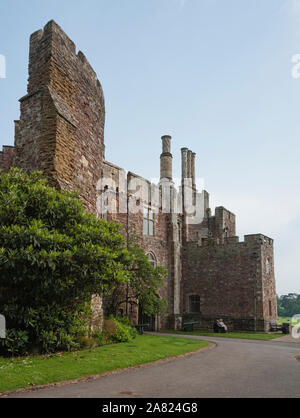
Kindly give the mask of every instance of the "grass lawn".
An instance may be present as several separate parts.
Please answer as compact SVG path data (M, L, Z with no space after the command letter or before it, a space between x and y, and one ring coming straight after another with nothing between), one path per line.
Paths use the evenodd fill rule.
M292 318L290 317L278 317L278 324L281 324L291 322Z
M0 357L0 392L21 388L52 383L66 380L70 380L96 374L101 374L110 371L147 363L190 352L196 351L209 345L209 343L204 341L178 338L145 335L136 337L132 342L110 345L88 350L44 356L37 356L23 357L11 359Z
M250 333L242 332L230 332L222 334L223 333L217 333L211 332L204 330L196 330L191 332L181 331L166 330L164 331L160 331L160 332L177 334L190 335L194 335L214 337L233 338L243 339L262 340L270 340L284 336L282 333L260 333L248 332Z

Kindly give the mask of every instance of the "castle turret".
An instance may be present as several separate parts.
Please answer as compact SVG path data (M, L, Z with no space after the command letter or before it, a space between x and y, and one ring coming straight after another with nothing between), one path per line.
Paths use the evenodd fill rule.
M161 162L160 165L160 176L161 180L164 179L172 180L172 163L173 157L171 153L171 136L165 136L161 137L162 141L162 153L160 157Z

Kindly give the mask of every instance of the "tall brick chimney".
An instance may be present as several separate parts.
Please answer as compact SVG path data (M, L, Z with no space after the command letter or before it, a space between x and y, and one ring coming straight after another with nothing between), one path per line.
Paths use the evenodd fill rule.
M172 163L173 157L171 153L171 136L165 135L166 136L162 136L162 153L160 157L160 176L161 180L164 179L172 180Z

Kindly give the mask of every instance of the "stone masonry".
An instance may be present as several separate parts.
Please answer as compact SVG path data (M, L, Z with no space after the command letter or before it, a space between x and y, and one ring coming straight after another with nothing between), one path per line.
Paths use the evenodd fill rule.
M182 184L178 191L173 185L171 137L167 135L162 137L161 171L159 184L155 185L132 172L128 172L105 159L104 133L105 115L104 97L101 85L95 73L82 52L76 53L76 46L53 20L42 29L32 34L30 40L29 73L27 95L20 99L21 111L20 120L15 121L15 147L5 146L0 154L0 168L6 172L12 165L28 170L41 170L52 186L68 190L78 190L86 210L106 219L121 224L121 229L126 239L136 238L152 262L165 267L168 273L159 295L168 301L168 315L163 318L143 318L138 309L129 310L130 317L136 322L148 320L154 329L181 328L183 322L194 320L199 322L199 327L211 329L215 319L222 317L231 330L268 330L270 321L277 320L276 294L274 270L273 240L260 234L246 236L242 243L236 235L235 215L223 207L216 208L213 217L210 209L208 192L196 190L195 171L196 154L187 148L182 148ZM93 304L97 322L101 321L102 301L94 297ZM191 201L195 210L190 210ZM103 205L109 210L103 211Z

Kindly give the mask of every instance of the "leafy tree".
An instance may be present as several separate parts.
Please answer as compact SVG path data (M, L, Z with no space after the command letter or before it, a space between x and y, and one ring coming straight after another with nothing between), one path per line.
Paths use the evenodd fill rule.
M49 186L41 174L36 172L26 173L19 169L13 168L9 173L0 175L0 313L6 317L7 327L7 338L0 341L0 354L23 354L34 350L45 352L75 348L80 335L86 327L89 320L91 295L106 292L116 286L124 285L131 275L125 268L131 261L118 225L97 219L94 215L86 213L76 193L61 192Z
M276 296L277 300L277 306L278 316L282 317L286 316L284 310L284 309L281 304L281 296L280 298L277 294Z
M278 300L278 310L279 316L283 316L290 317L300 313L300 295L295 293L290 293L287 295L283 295L279 297L278 296L277 302Z
M138 244L133 241L128 247L129 257L127 261L126 267L130 274L130 278L126 286L116 282L111 292L107 292L105 300L105 311L107 315L117 315L120 307L127 303L129 305L139 305L143 313L147 315L152 316L157 314L164 315L167 309L167 304L165 300L159 296L158 289L162 286L164 277L167 275L167 271L161 266L154 266L149 260L147 256Z

